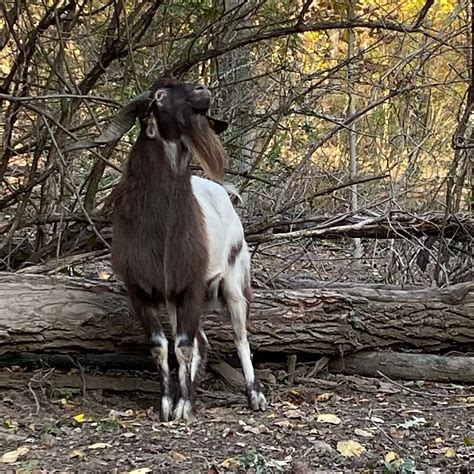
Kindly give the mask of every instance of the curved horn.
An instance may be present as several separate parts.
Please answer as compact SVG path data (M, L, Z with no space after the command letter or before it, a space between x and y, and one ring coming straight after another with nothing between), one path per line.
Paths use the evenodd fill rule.
M142 103L150 98L150 91L146 91L133 99L129 102L116 114L107 128L96 138L93 141L89 140L79 141L66 147L66 151L71 151L95 147L109 143L119 139L132 128L136 120L138 106Z
M146 91L129 102L115 115L110 124L94 142L99 145L108 143L119 139L132 128L135 123L137 114L137 109L140 104L150 98L150 91Z

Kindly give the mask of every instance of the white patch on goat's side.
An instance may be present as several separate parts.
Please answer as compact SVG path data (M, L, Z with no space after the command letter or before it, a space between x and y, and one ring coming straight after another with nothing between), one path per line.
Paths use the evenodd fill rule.
M250 264L250 255L247 244L244 239L244 234L241 222L234 208L224 187L208 180L193 176L192 181L193 191L205 217L206 231L209 244L209 265L207 276L209 280L215 275L221 274L225 300L230 312L234 335L234 339L247 387L253 386L255 377L247 335L246 324L248 304L244 292L249 280ZM243 241L241 252L237 255L233 265L229 265L228 259L233 243ZM260 400L260 396L256 395L255 400Z
M233 244L244 239L244 233L241 221L233 205L225 188L219 184L209 180L194 175L191 179L193 193L200 207L203 214L206 234L208 242L208 251L209 259L206 274L207 281L211 281L217 274L224 278L229 270L227 257ZM245 252L248 252L246 245Z
M234 339L247 387L252 387L248 392L251 405L263 409L266 405L265 398L260 390L253 388L255 377L247 335L246 324L248 303L245 297L245 290L249 280L250 264L250 254L244 238L244 233L241 221L231 202L227 190L222 186L209 180L194 176L191 179L193 193L203 214L208 245L209 262L206 271L206 281L216 281L216 288L210 288L211 292L218 289L218 285L222 280L226 303L230 311L234 335ZM197 356L197 350L194 340L192 347L176 347L186 342L183 335L179 335L174 338L177 357L180 363L179 376L179 385L184 388L182 399L178 404L175 411L179 416L183 416L187 390L193 388L186 384L189 380L189 375L195 380L200 362ZM244 242L242 248L233 265L229 265L228 256L233 244L240 241ZM176 314L173 308L168 314ZM207 346L207 338L202 334ZM188 357L183 353L183 349L187 352ZM191 364L186 368L186 361ZM198 354L201 359L203 354Z

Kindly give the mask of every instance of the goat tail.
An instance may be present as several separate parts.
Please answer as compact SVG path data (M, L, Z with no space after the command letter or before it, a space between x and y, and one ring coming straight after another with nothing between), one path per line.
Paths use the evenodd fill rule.
M243 199L241 195L240 195L236 186L230 183L223 183L222 185L229 195L232 203L235 205L237 204L242 205L243 203Z

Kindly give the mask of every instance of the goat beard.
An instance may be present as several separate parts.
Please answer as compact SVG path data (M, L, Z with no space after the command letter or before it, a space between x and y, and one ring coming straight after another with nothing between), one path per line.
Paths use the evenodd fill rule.
M193 125L190 129L187 145L190 151L198 160L207 176L220 183L223 181L225 168L227 161L227 156L222 144L216 133L210 127L206 117L202 116L196 116Z

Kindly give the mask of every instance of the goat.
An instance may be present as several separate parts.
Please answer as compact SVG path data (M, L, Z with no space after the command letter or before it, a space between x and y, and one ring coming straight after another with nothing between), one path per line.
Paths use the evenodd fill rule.
M159 79L149 90L132 100L119 112L101 135L95 141L74 145L74 149L96 146L118 140L131 129L138 117L141 129L133 147L122 178L112 195L114 207L113 218L112 261L113 271L121 277L126 285L134 313L141 323L151 345L151 352L161 375L161 416L164 421L182 418L190 421L194 416L194 394L204 367L208 342L200 322L206 299L222 298L230 313L236 348L241 362L250 407L255 410L266 410L267 403L260 383L255 377L246 330L246 322L250 309L251 296L250 279L250 257L241 222L223 185L219 184L223 178L226 154L217 135L227 128L227 123L207 116L212 96L206 87L167 79ZM173 333L175 354L179 365L177 394L173 397L168 354L168 342L160 322L159 308L164 303ZM214 181L192 176L190 163L196 157L204 170Z

